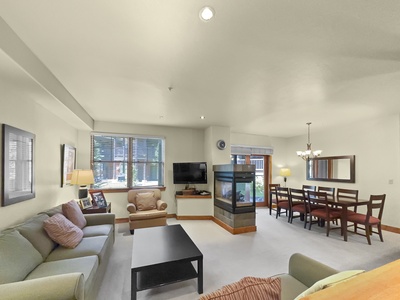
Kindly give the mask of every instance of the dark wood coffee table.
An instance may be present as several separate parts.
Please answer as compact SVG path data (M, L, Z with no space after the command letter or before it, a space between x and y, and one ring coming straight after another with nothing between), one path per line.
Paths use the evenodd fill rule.
M131 299L136 299L138 291L144 290L165 285L195 278L198 278L198 293L203 294L203 255L184 230L180 225L172 225L138 229L136 229L133 238L133 244L131 270ZM192 261L197 261L197 272L193 265Z

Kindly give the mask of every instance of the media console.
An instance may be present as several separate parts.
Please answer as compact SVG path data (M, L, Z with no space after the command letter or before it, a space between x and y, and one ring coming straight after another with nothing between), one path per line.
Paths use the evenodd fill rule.
M207 195L196 194L188 195L181 195L177 194L175 197L177 202L177 219L212 219L214 212L214 206L212 197L211 193Z

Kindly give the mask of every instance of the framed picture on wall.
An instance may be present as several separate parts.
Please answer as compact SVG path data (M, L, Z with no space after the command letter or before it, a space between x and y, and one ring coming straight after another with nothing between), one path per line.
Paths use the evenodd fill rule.
M61 187L63 187L67 185L71 185L71 179L73 171L76 167L76 148L66 144L62 144L62 166L61 183Z
M34 159L35 135L29 132L4 124L3 123L2 132L2 149L3 153L2 172L2 206L6 206L27 200L35 197L34 169Z
M94 206L103 207L107 207L107 202L104 195L102 191L93 191L95 192L90 192L91 195L93 200L92 201L92 202Z

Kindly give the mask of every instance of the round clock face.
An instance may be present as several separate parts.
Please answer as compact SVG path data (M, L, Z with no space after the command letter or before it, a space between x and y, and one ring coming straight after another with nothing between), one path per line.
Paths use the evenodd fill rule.
M221 150L224 150L226 148L226 144L225 141L221 140L218 140L217 144L217 148Z

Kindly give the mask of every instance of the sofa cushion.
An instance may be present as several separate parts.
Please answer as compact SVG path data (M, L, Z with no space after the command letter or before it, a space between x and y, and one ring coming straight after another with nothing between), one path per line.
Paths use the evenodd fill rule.
M85 290L85 295L89 294L88 293L88 289L93 287L93 282L96 276L99 265L97 256L86 256L86 257L67 259L69 260L62 260L50 262L45 262L41 264L28 275L25 280L28 280L69 273L74 273L76 272L84 274Z
M0 260L0 284L10 283L24 280L27 275L43 261L42 255L37 251L31 243L16 230L6 233L0 235L0 247L1 251Z
M67 248L75 248L79 244L83 237L83 233L81 229L76 226L63 215L61 214L56 214L49 218L44 221L44 228L52 240L61 245Z
M113 230L113 226L109 224L103 224L105 225L101 225L87 226L82 229L83 233L83 237L103 236L107 236L110 235L111 231Z
M68 202L63 204L62 205L62 209L63 213L66 217L68 219L74 224L81 229L86 226L87 223L82 211L79 206L75 200L72 200Z
M366 272L363 270L349 270L347 271L343 271L320 280L313 285L295 298L295 300L297 300L323 289L336 284L347 280L361 273Z
M15 227L21 234L23 236L39 251L43 258L44 261L51 251L55 248L57 244L51 239L43 227L43 222L50 217L45 214L41 214L33 217L29 219L25 222Z
M96 236L94 237L87 237L83 238L76 248L72 249L63 247L58 247L52 251L48 257L47 256L46 262L67 259L94 255L98 256L100 263L102 263L105 252L108 244L112 245L112 243L107 242L108 236Z
M154 192L148 192L144 193L138 193L136 197L136 205L138 210L144 211L149 210L156 209L156 201L157 201L154 195Z
M280 300L281 280L280 278L265 278L247 277L243 277L240 281L227 285L220 289L216 291L206 295L201 296L199 300L211 300L215 299L224 300L231 300L254 299L259 299Z

